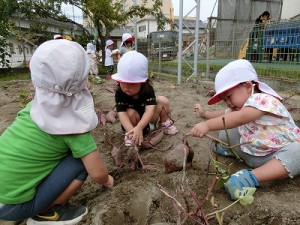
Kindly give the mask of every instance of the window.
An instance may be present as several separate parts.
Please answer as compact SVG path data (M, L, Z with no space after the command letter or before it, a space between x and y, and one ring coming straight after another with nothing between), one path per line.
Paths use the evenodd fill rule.
M138 27L139 32L140 32L146 31L146 25L142 25L144 26L139 26L139 29Z
M14 47L13 43L9 43L10 54L15 54Z
M18 45L18 48L19 54L22 54L23 50L21 45Z

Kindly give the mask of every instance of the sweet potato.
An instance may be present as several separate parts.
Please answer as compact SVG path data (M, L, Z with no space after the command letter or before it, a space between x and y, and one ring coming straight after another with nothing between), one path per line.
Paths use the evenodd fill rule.
M95 109L95 111L98 117L98 125L101 125L99 126L104 125L105 127L106 123L106 119L105 115L102 110L99 109Z
M214 89L209 89L209 90L206 95L205 97L210 97L214 96L216 92L215 91Z
M116 122L117 112L114 110L109 111L106 115L105 114L106 122L113 124Z
M100 125L101 125L105 126L107 121L104 113L103 112L100 116Z
M187 154L186 158L186 162L192 162L193 156L194 158L194 153L192 149L189 146L186 140L183 140L182 143L179 144L169 151L165 157L164 158L165 173L170 173L175 171L179 171L183 169L183 165L185 154Z
M158 130L153 132L152 132L146 137L142 143L142 147L147 149L155 146L161 142L163 138L164 134L163 130Z
M115 161L115 165L119 167L120 166L123 164L126 156L125 157L124 151L121 150L121 149L114 146L113 147L112 151L111 149L111 154L113 157Z
M115 89L112 87L105 87L105 91L106 90L112 93L115 93Z

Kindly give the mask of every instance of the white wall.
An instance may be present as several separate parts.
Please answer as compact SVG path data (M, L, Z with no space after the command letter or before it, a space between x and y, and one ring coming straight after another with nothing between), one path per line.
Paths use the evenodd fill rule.
M300 14L300 9L299 0L283 0L282 13L281 19L290 19L290 18L295 16L299 14Z

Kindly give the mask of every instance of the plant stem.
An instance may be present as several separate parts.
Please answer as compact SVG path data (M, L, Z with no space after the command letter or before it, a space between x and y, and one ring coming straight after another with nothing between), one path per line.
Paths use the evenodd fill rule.
M219 213L226 210L241 200L239 199L237 199L237 200L226 207L222 209L216 211L208 214L206 215L207 217L213 215L217 213Z

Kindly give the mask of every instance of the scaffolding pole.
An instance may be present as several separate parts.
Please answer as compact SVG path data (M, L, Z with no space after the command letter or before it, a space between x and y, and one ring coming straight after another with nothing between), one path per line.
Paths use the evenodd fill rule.
M180 0L179 11L179 38L178 43L179 47L178 52L178 72L177 83L180 84L181 84L182 74L182 47L183 43L182 38L183 18L183 0Z
M189 76L188 81L193 75L197 76L198 74L198 66L197 68L198 62L198 58L199 34L200 14L200 0L195 0L196 4L194 8L189 11L184 17L183 14L183 0L180 0L179 11L179 38L178 42L179 46L178 53L178 84L181 84L182 76L182 61L184 61L187 65L188 63L188 66L193 68L193 73ZM190 45L183 51L182 47L183 43L183 32L184 18L186 18L195 8L196 10L196 21L195 28L193 36L194 36L194 40L192 41L194 49L194 56L193 67L189 65L189 63L185 60L182 57L184 52L186 52L188 48L192 47L192 45ZM191 32L188 27L186 28Z

